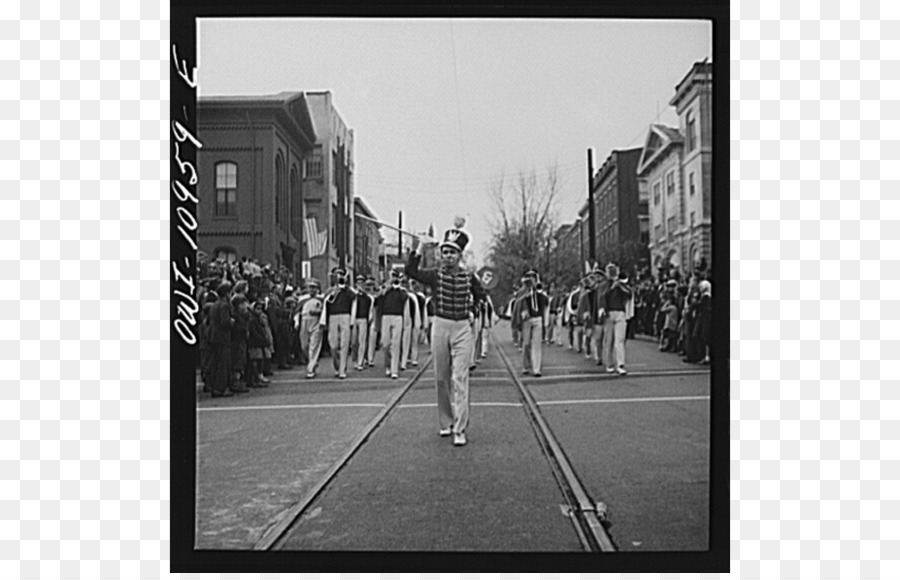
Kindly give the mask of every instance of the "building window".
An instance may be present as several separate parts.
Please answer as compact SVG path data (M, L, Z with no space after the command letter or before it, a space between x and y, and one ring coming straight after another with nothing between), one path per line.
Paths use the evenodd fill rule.
M237 165L232 162L221 162L216 165L216 193L215 216L236 216L236 179Z
M281 223L281 195L283 184L282 171L283 173L283 162L281 157L279 154L276 158L275 169L275 186L274 201L275 221L276 225Z
M661 187L661 182L656 182L653 187L654 191L654 205L658 205L660 203Z
M693 172L689 174L689 182L690 194L692 197L695 193L694 174Z
M675 190L675 178L674 171L672 171L667 174L666 179L666 185L667 195L671 196Z
M296 166L293 166L291 171L290 180L289 211L289 232L296 237L299 237L299 231L295 231L300 218L299 212L300 204Z
M695 120L693 117L693 111L688 111L686 115L686 147L688 152L692 151L696 145L696 133L695 135L696 125Z
M317 145L312 155L308 158L304 160L304 178L322 180L323 176L323 158L320 144Z
M213 254L213 258L216 260L220 260L224 261L228 263L237 263L237 255L236 251L233 247L229 247L224 247L216 248Z
M676 227L676 221L674 216L668 218L668 234L670 237L674 235Z
M335 247L337 242L336 233L336 228L337 222L336 218L337 210L337 205L332 203L331 222L331 239L332 247Z
M695 212L692 211L690 214L690 225L691 231L693 231L695 226Z

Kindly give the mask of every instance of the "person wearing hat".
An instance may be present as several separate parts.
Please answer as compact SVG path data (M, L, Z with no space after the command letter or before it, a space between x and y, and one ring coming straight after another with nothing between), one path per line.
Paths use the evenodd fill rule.
M404 317L402 330L400 364L400 370L405 371L408 366L418 366L418 348L415 343L418 328L421 324L421 317L417 297L411 290L409 280L406 276L401 276L401 287L407 292L408 310L409 315Z
M340 379L345 379L348 364L351 328L351 322L356 316L356 292L347 285L347 273L341 268L337 268L332 271L336 286L330 289L324 300L325 305L319 325L324 327L327 322L328 332L328 338L335 375Z
M414 281L410 286L410 292L416 304L417 310L417 323L412 327L410 363L413 367L418 367L419 350L419 346L423 341L423 336L428 324L426 308L426 298L421 289L421 285Z
M390 284L379 293L375 300L376 309L381 320L381 338L385 364L385 374L393 379L398 379L401 356L401 337L404 318L409 318L409 302L407 293L401 286L401 273L395 269L390 271Z
M608 286L605 275L596 264L587 277L587 286L580 299L578 316L583 322L583 331L585 346L585 358L593 358L598 367L603 365L603 338L605 311L600 301Z
M365 284L366 278L362 275L357 275L355 280L356 284L356 314L353 323L351 338L351 359L357 359L356 371L364 370L366 363L366 358L368 350L367 345L370 337L369 330L374 317L373 299L366 291Z
M519 351L523 350L522 318L521 310L522 304L522 297L529 291L524 276L520 278L518 287L514 287L514 292L511 313L511 326L514 344Z
M233 309L229 299L231 284L226 282L219 285L216 291L218 298L215 304L210 308L210 317L209 340L210 345L209 376L210 388L213 397L229 397L235 394L231 391L232 381L231 354L232 339L231 330L234 321Z
M466 430L469 419L469 365L474 342L470 325L469 303L473 300L477 303L484 299L486 294L477 275L460 268L460 259L470 238L459 224L446 231L440 245L441 257L440 268L419 270L421 256L417 253L421 241L416 237L406 265L406 271L409 277L431 288L435 306L432 334L432 348L435 364L435 379L437 395L439 430L441 436L453 435L453 443L457 446L466 445Z
M538 279L538 273L533 269L528 269L523 276L525 291L519 299L519 306L518 310L522 327L522 342L524 374L532 374L536 377L541 377L543 328L547 321L548 315L549 300L545 294L537 289Z
M374 367L374 360L376 348L378 340L378 329L380 326L375 303L375 299L377 292L376 280L370 276L365 279L364 291L371 298L368 332L364 366Z
M601 303L606 315L604 326L603 347L603 359L609 373L617 372L620 376L627 374L625 367L625 338L628 310L633 311L633 292L624 273L620 271L617 265L611 263L606 266L606 277L610 285L603 295Z
M308 292L301 299L298 305L299 317L299 337L302 351L306 353L307 365L307 378L314 378L322 345L322 330L319 324L324 307L323 299L320 293L320 282L314 278L307 281Z

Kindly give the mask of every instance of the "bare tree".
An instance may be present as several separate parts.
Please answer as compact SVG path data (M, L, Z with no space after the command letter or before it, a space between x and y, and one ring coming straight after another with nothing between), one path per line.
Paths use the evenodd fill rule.
M494 268L498 281L496 292L499 297L507 297L525 269L529 267L537 268L545 279L554 277L551 265L551 252L554 245L553 235L557 219L555 203L562 186L558 165L554 164L540 175L533 167L530 171L522 170L510 181L502 174L489 186L489 194L495 211L489 223L492 234L487 262Z

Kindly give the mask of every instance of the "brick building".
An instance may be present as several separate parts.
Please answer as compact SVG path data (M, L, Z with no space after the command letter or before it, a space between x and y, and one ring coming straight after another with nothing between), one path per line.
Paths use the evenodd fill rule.
M634 268L647 265L648 260L646 248L649 241L649 209L646 194L639 186L636 172L642 149L613 150L592 178L592 186L595 208L595 256L601 267L611 261L617 262L629 274Z
M354 197L354 262L353 267L354 275L373 276L377 282L381 282L382 277L380 264L383 264L383 241L380 231L381 226L370 220L377 220L376 216L360 197Z
M353 212L354 136L335 108L331 91L320 92L306 92L306 98L316 131L316 139L313 150L309 156L304 174L304 208L308 218L314 219L319 231L328 231L327 243L323 253L310 256L312 276L326 282L332 268L339 265L354 275L354 247L355 241Z
M298 281L301 274L303 229L303 187L302 172L304 161L316 142L316 133L304 92L284 92L268 96L209 96L198 99L198 136L204 146L198 150L198 246L212 258L223 257L231 261L246 256L278 267L285 266Z

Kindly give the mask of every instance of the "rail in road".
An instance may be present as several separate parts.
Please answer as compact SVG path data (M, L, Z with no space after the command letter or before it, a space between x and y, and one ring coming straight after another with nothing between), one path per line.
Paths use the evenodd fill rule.
M597 502L582 483L529 391L517 377L513 366L500 346L493 341L493 352L498 353L506 372L506 377L492 377L485 382L495 381L514 386L523 407L533 433L549 465L550 470L566 503L564 512L571 522L583 550L587 552L607 552L616 551L616 546L607 530L609 522L605 520L605 507L601 502ZM401 403L421 381L433 361L433 357L429 356L416 373L393 394L384 407L366 426L343 455L326 473L318 483L284 513L262 536L254 546L254 550L276 550L285 548L288 539L304 519L318 498L322 497L354 458L367 454L367 446L377 432L390 422Z

